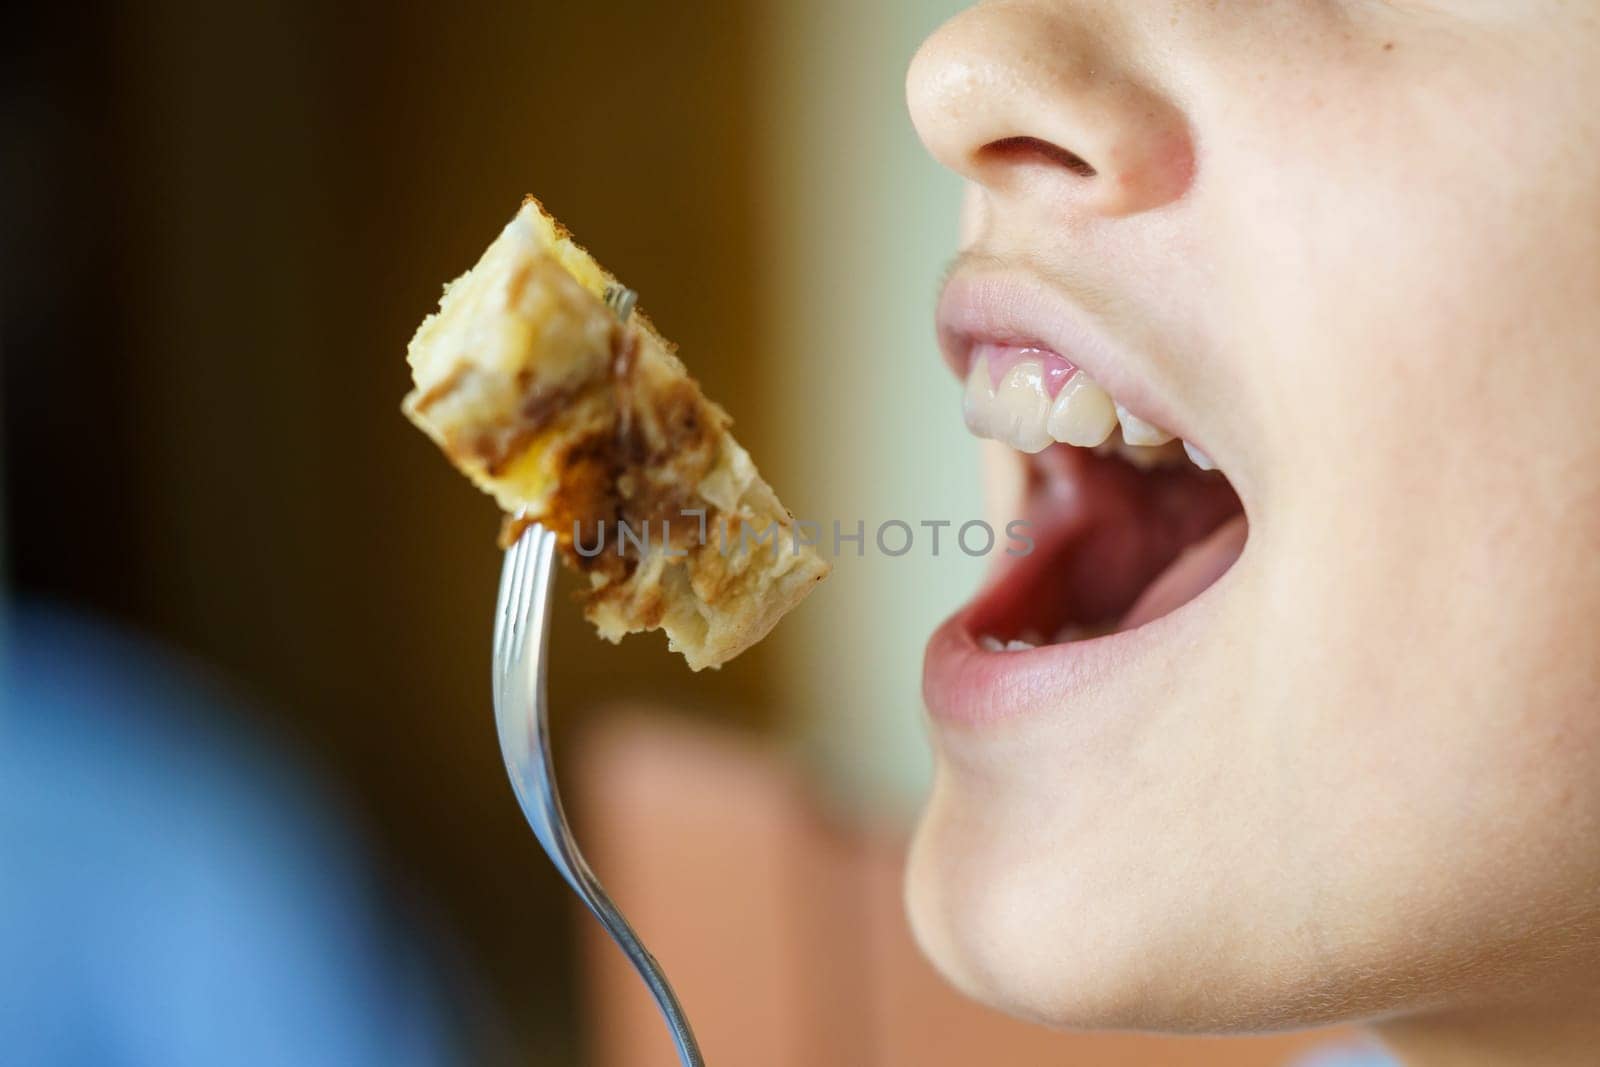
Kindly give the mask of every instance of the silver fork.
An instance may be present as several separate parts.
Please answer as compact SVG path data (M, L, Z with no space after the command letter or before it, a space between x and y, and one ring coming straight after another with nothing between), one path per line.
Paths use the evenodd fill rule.
M495 618L493 669L493 699L500 745L510 781L529 824L558 871L621 948L652 993L666 1021L683 1067L704 1067L704 1061L686 1015L659 964L601 886L576 845L556 787L552 757L546 688L550 612L554 582L556 535L539 525L529 525L505 555ZM634 304L634 293L617 285L607 292L606 303L625 321Z

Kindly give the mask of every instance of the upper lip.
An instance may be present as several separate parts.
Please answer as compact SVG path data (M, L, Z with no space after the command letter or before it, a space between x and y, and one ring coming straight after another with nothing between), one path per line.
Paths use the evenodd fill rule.
M1131 412L1193 442L1182 418L1141 372L1136 351L1109 338L1100 323L1076 301L1031 270L959 264L943 286L936 315L938 338L947 363L961 380L966 377L974 348L983 343L1041 348L1053 352L1085 372Z

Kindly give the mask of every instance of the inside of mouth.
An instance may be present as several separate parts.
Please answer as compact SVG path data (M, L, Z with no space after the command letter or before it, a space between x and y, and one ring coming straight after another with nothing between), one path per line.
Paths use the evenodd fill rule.
M1135 628L1157 620L1196 598L1225 573L1242 553L1249 532L1241 502L1223 474L1180 462L1150 466L1131 463L1117 448L1085 449L1057 444L1027 458L1029 486L1024 509L1034 550L1010 561L975 607L970 621L976 638L993 652L1057 644Z

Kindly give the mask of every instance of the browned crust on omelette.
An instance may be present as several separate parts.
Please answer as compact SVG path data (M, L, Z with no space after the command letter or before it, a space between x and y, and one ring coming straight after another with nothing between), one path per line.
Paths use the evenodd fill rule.
M688 375L668 344L641 313L621 324L599 295L612 280L579 250L531 198L475 269L448 289L439 312L419 330L410 355L418 385L404 405L407 414L508 511L500 541L509 546L528 522L539 522L556 533L563 560L589 579L581 594L588 617L613 641L626 632L662 628L694 668L718 665L756 641L829 572L827 561L794 537L794 523L729 432L731 421ZM739 532L746 526L780 533L774 544L743 545ZM619 526L650 533L648 550L619 535Z

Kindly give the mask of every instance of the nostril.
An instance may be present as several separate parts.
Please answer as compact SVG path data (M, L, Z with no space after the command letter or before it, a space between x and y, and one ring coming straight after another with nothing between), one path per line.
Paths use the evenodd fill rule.
M1061 167L1080 177L1093 178L1098 173L1095 167L1080 156L1053 143L1029 136L1015 136L996 140L984 146L979 153L980 159L1000 163L1042 162Z

